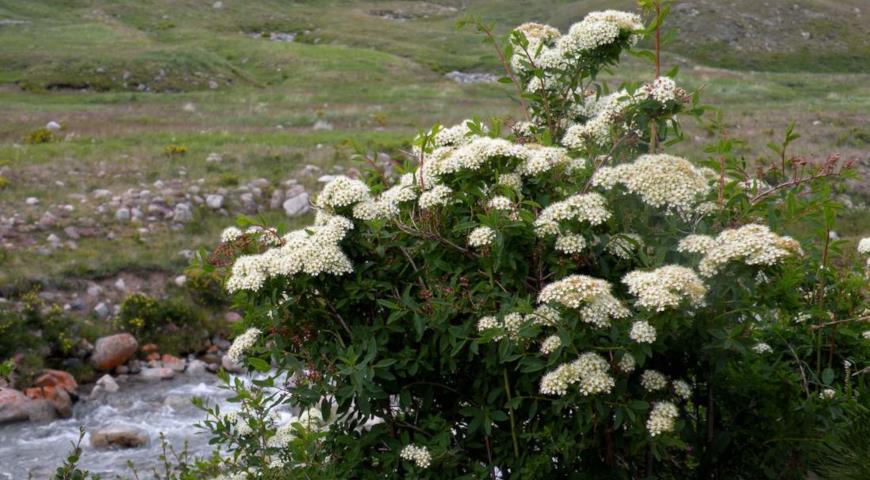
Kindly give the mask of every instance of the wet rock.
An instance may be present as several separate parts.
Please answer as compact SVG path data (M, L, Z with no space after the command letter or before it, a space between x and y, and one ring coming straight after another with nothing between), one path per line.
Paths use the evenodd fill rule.
M163 403L166 406L176 410L182 408L191 407L192 405L191 398L181 395L170 394L165 397Z
M29 415L24 406L30 399L20 391L13 389L4 387L0 389L0 425L21 421L25 421L29 419Z
M153 381L168 380L174 378L175 372L173 369L166 367L151 367L142 369L139 375L141 380L146 381Z
M101 370L110 370L127 362L135 353L138 347L138 343L134 337L128 333L122 333L98 339L95 345L94 352L91 357L91 363L97 368Z
M45 400L49 402L54 409L57 415L62 418L68 418L72 416L72 400L69 394L65 389L48 386L44 387L33 387L25 390L25 395L31 399L36 400Z
M99 449L122 448L126 449L131 448L136 448L148 445L149 439L147 433L134 427L120 426L113 426L90 432L90 439L92 447Z
M190 361L187 367L186 374L193 376L200 376L205 374L207 370L207 364L203 361L196 359Z
M104 391L108 393L114 393L118 391L119 387L117 383L111 375L106 374L97 381L96 385Z
M161 358L162 363L164 367L167 367L176 372L183 372L186 367L186 360L182 359L169 354L164 354Z
M310 210L309 196L308 193L304 191L286 199L283 204L283 208L286 214L290 217L302 216Z
M221 359L221 366L229 372L234 373L240 373L244 372L244 368L241 364L236 363L225 354Z

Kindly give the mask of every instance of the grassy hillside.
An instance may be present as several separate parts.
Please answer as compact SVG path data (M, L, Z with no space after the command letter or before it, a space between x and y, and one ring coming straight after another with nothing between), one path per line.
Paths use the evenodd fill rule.
M258 177L269 179L256 212L266 222L301 222L267 206L269 196L291 178L310 191L317 191L318 175L363 164L352 155L351 143L398 158L415 132L438 121L451 124L475 113L483 117L518 115L508 87L497 84L456 84L442 75L452 70L498 73L497 58L473 31L455 31L456 20L472 13L495 23L502 32L523 21L540 20L565 28L591 9L632 7L633 1L513 1L369 2L250 0L188 0L0 0L0 105L0 174L9 183L0 189L0 296L21 292L33 280L52 288L81 288L82 281L112 277L120 272L177 271L188 261L178 252L211 244L236 213L246 210L238 199ZM725 107L732 135L748 139L745 155L752 158L793 119L804 136L796 147L808 156L825 156L832 151L865 163L870 135L870 79L865 4L862 0L766 2L677 1L670 25L681 33L667 48L666 65L680 64L683 84L703 88L705 101ZM223 212L194 203L194 221L181 225L161 220L159 211L137 223L118 222L112 197L145 190L166 199L196 196L223 191L228 203ZM689 136L676 150L698 158L708 137L700 125L688 125ZM51 120L64 125L57 141L33 145L23 140ZM617 73L650 77L650 67L634 59ZM866 223L851 222L845 235L865 233ZM185 154L167 155L168 145L184 146ZM223 163L206 163L212 152L221 154ZM72 238L66 228L75 227L80 238ZM59 248L49 241L53 234L61 241ZM41 222L49 212L56 221Z

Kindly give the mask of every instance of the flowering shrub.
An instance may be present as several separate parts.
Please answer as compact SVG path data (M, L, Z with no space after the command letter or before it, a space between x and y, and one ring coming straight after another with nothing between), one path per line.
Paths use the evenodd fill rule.
M866 278L861 268L832 262L838 248L829 235L837 207L830 199L830 183L849 169L832 158L818 165L786 156L790 130L774 165L761 165L757 176L749 176L726 137L693 160L662 153L661 146L680 139L679 114L702 115L697 93L685 92L667 75L642 84L626 82L612 94L597 75L661 23L658 15L647 28L637 14L609 11L591 13L564 34L546 25L526 24L514 30L501 54L523 101L525 120L505 129L499 121L486 126L476 119L419 134L414 143L414 162L395 180L373 171L365 180L337 177L316 197L314 225L284 234L268 228L226 230L220 250L237 256L229 269L227 289L248 306L248 329L230 349L233 358L265 373L275 366L284 394L268 395L236 385L244 412L216 417L207 423L233 458L220 462L226 478L281 478L301 469L310 478L426 478L801 478L815 459L812 440L849 423L850 413L867 407L863 375L841 369L844 360L864 369L869 349L859 324L867 320ZM279 427L266 406L286 401L318 418L314 431L292 421ZM316 437L292 447L286 439L302 437L316 431Z

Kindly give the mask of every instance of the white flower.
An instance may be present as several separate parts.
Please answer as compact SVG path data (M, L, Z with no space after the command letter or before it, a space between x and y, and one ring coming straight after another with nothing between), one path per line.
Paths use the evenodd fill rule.
M469 143L473 136L469 127L468 124L472 120L466 119L460 123L451 127L441 128L433 140L434 147L457 146L463 145Z
M727 264L733 261L741 261L748 265L773 266L785 258L795 255L803 255L799 243L790 237L780 236L770 231L767 226L755 224L749 224L736 229L725 230L716 237L714 246L708 250L699 265L699 270L702 275L710 277L716 274Z
M339 176L334 179L325 185L317 199L316 204L318 207L331 212L339 208L350 206L357 203L366 201L371 198L369 188L364 182L344 176Z
M522 176L518 173L506 173L498 175L497 184L505 186L511 188L515 190L522 190Z
M679 414L677 407L672 402L658 402L654 403L646 425L651 437L654 437L663 433L672 431L675 427L675 421Z
M762 354L769 353L773 352L773 350L768 344L763 342L760 342L755 345L752 348L753 351L758 354Z
M471 231L468 237L468 245L477 248L488 246L492 244L496 237L496 231L490 227L486 226L480 226Z
M819 392L819 398L828 400L832 399L836 396L836 392L835 390L830 388L827 388Z
M514 339L518 338L520 329L526 324L526 317L519 313L513 312L506 315L503 319L503 325L509 336Z
M682 253L701 254L705 254L713 248L716 244L716 239L707 235L703 235L693 234L681 239L678 245L677 251Z
M858 244L857 249L858 253L865 255L870 255L870 237L866 237L861 239Z
M657 78L651 83L645 85L638 90L637 95L639 99L651 98L656 101L662 104L677 100L680 97L685 95L685 92L677 86L673 79L664 76Z
M702 304L707 291L706 287L694 271L685 267L674 265L668 265L649 272L635 270L623 276L623 283L627 285L629 292L637 298L635 305L660 312L670 308L678 308L684 300L695 306Z
M645 154L633 162L612 167L602 167L593 176L592 182L594 186L609 189L620 183L630 193L640 196L644 203L655 208L661 208L685 215L693 212L696 206L712 189L711 183L704 171L682 158L665 154Z
M534 325L549 326L551 327L556 325L561 318L559 312L555 309L547 305L540 305L532 313L526 315L525 321Z
M604 197L596 193L574 195L562 201L552 203L541 211L534 223L536 234L541 237L559 234L561 230L560 222L578 222L587 223L592 226L601 225L612 215L607 209Z
M453 191L449 187L442 185L436 185L429 190L421 194L418 201L420 208L427 210L434 208L434 207L447 205L451 197Z
M641 376L641 384L647 391L652 392L661 390L667 387L668 382L666 377L658 371L649 369L643 372Z
M224 229L221 234L221 243L230 243L242 237L244 234L239 228L231 226Z
M509 211L513 210L514 206L512 201L508 198L504 196L495 196L487 202L487 207L494 210L503 211Z
M619 361L618 366L620 370L624 373L632 373L636 368L636 361L634 357L629 352L625 352Z
M569 386L579 382L579 392L585 396L598 393L609 393L615 384L614 379L607 374L608 364L606 360L596 353L588 352L583 354L575 361L563 364L547 374L542 378L540 388L541 394L556 395L565 395Z
M610 319L626 318L630 313L611 293L611 286L607 281L582 275L571 275L544 287L539 294L538 303L555 303L573 309L578 309L582 319L586 322L601 327L610 325Z
M579 253L586 247L586 242L583 236L578 234L569 234L565 235L560 235L555 242L555 250L571 255Z
M671 383L675 394L680 398L684 400L688 400L691 398L692 394L691 386L685 381L681 380L675 380Z
M242 361L244 355L249 349L255 345L262 332L256 328L250 328L244 333L236 337L227 352L229 359L238 364Z
M561 347L562 343L560 337L557 335L551 335L542 342L540 351L545 355L549 355L556 350Z
M478 332L483 333L500 328L501 325L496 317L492 316L484 316L478 320L476 327L477 327ZM492 337L493 340L498 341L505 337L503 334L497 334Z
M656 329L645 320L643 321L637 321L633 323L629 335L629 337L636 342L641 343L653 343L656 339Z
M556 147L543 146L535 144L524 145L528 153L526 160L519 166L518 173L527 177L536 177L553 169L560 166L568 165L572 160L564 148Z
M429 467L432 459L431 455L426 447L417 446L411 443L403 448L400 453L400 457L405 460L414 463L417 467L425 469Z

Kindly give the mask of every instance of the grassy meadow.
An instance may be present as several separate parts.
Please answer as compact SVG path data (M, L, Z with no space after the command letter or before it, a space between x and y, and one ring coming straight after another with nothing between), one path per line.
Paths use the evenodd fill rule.
M512 1L502 0L415 2L232 0L223 1L165 0L0 0L0 175L7 180L0 190L0 216L20 219L0 241L0 296L13 297L35 285L60 290L81 288L82 282L139 272L165 272L168 277L182 270L188 261L177 252L213 245L220 230L235 220L205 207L195 207L195 220L177 228L117 222L113 210L99 211L93 192L153 188L154 182L194 184L204 193L266 177L275 185L290 178L316 193L318 176L302 173L308 164L326 173L365 165L354 154L354 146L400 159L414 133L437 122L451 124L472 116L517 118L519 113L511 87L495 83L459 84L444 77L450 71L500 73L497 55L472 29L456 30L457 20L478 14L503 33L526 20L546 21L564 29L594 8L632 8L633 1ZM701 88L704 102L724 108L729 135L747 140L744 153L750 160L763 153L768 142L778 140L791 120L802 135L795 152L816 159L836 152L867 167L870 136L870 82L865 1L768 2L747 19L713 1L687 2L675 9L669 25L680 29L676 40L666 46L665 67L681 66L680 80L687 88ZM703 146L712 140L703 126L688 120L686 140L672 149L691 158L703 159ZM76 240L76 248L44 249L47 237L84 222L91 234ZM653 68L638 59L630 59L610 77L651 78ZM855 237L870 231L866 210L853 210L841 236ZM57 141L28 144L29 135L52 120L64 126ZM31 228L48 209L71 205L51 228ZM264 223L289 225L309 219L287 219L280 208L258 214ZM854 202L867 202L867 179L855 187ZM183 146L186 153L171 156L164 151L167 145ZM269 38L276 33L296 35L292 42ZM218 164L204 161L214 151L225 159Z

